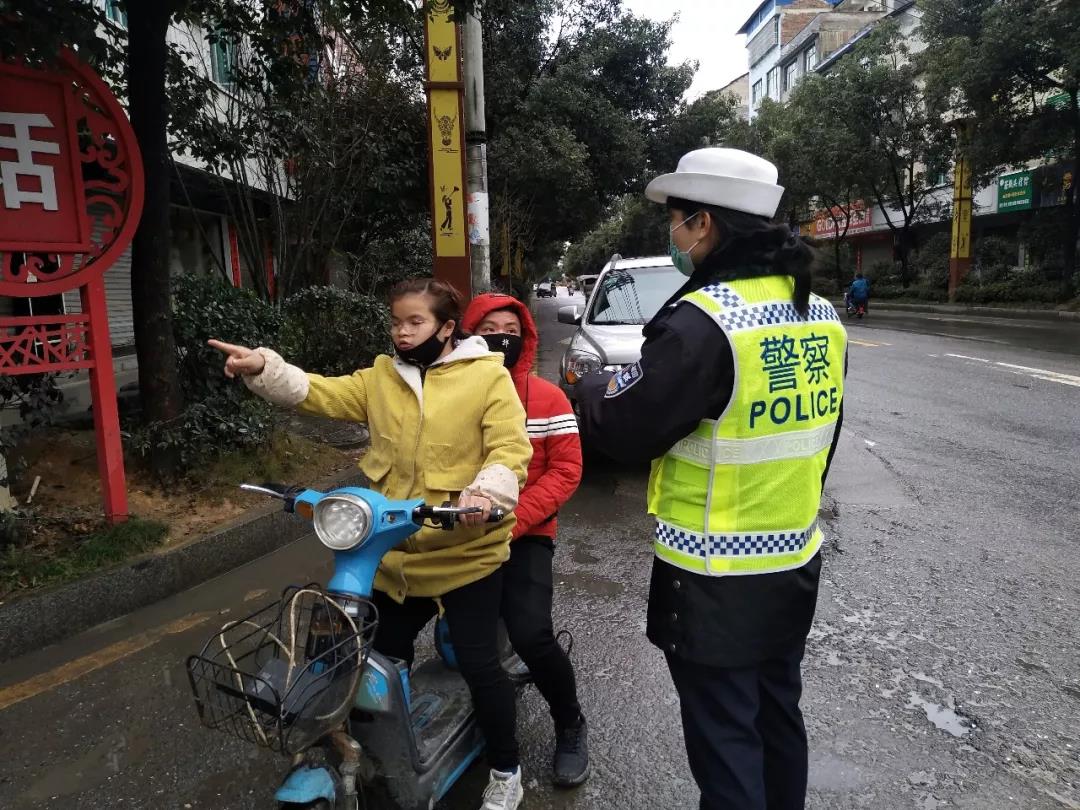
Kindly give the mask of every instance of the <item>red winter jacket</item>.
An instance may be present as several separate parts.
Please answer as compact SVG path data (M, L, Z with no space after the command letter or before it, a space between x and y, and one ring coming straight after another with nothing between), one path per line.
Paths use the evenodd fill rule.
M518 316L522 323L523 345L520 359L510 371L527 414L527 423L533 449L526 485L521 492L515 513L517 520L513 535L515 539L527 535L555 538L557 530L556 514L578 488L582 474L582 453L577 423L568 399L557 386L531 373L539 341L536 325L527 306L513 297L488 292L476 297L469 305L463 317L462 328L472 334L488 314L498 310L511 310Z

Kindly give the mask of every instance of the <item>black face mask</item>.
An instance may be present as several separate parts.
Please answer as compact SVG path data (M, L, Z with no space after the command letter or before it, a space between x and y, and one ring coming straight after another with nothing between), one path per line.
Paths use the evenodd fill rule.
M438 359L446 345L446 340L439 339L439 332L444 324L440 324L434 333L422 343L406 350L396 349L397 354L403 361L421 368L426 368Z
M504 354L504 364L506 368L513 368L520 358L523 347L523 336L504 333L497 333L480 336L487 342L490 351Z

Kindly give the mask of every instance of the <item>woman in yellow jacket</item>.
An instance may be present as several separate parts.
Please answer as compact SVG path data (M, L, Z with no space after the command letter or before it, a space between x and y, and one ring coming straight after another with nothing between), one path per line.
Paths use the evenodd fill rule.
M513 517L493 527L485 523L495 505L512 513L532 454L523 408L500 354L491 354L482 338L464 338L459 329L463 301L455 288L434 279L413 279L398 285L391 293L392 335L397 355L377 357L373 366L343 377L329 378L303 372L267 348L253 349L210 341L228 356L224 372L230 377L240 375L251 390L270 401L312 414L369 424L372 446L359 465L373 488L392 499L422 498L430 504L452 500L484 510L451 532L425 528L384 557L376 577L374 600L381 616L374 645L380 652L413 663L415 637L442 605L461 672L469 686L481 728L485 735L492 774L481 810L513 810L524 795L515 732L515 692L499 662L496 637L502 593L502 563L508 559Z

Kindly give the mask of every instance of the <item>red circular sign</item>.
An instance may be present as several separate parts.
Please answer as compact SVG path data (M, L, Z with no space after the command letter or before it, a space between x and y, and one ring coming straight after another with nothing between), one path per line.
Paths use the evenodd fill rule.
M134 133L120 103L95 71L70 52L63 52L58 68L48 70L0 63L0 296L29 297L53 295L84 285L100 276L129 247L140 217L144 199L142 162Z

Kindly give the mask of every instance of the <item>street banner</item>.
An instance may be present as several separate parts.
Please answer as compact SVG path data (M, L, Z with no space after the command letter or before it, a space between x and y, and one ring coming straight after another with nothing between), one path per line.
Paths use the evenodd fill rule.
M430 198L431 202L434 276L454 284L466 297L471 295L464 125L464 88L459 26L453 20L453 5L447 1L428 4L425 16L425 33L427 72Z

